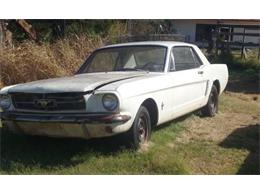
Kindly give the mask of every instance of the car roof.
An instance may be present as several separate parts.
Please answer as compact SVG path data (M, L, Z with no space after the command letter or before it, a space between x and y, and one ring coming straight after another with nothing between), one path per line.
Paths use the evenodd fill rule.
M137 46L144 45L155 45L168 47L177 46L195 46L192 44L187 43L183 42L169 41L144 41L140 42L134 42L124 43L108 45L100 48L120 47L125 46L132 46L139 45Z

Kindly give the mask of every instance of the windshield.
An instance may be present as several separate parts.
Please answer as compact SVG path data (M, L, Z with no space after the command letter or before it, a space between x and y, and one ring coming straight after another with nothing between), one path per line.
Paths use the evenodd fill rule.
M101 49L94 52L87 60L82 66L77 73L103 72L116 71L144 71L159 72L163 72L166 58L167 48L162 46L126 46L122 47L117 47Z

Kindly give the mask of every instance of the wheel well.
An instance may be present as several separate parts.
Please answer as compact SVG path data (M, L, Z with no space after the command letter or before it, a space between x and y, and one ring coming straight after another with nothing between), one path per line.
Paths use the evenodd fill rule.
M149 98L150 99L146 99L142 104L142 106L146 107L147 111L148 110L151 120L151 125L154 126L157 124L158 120L158 108L156 103L153 99Z
M219 95L220 93L220 84L218 80L216 80L213 82L213 86L214 84L217 89Z

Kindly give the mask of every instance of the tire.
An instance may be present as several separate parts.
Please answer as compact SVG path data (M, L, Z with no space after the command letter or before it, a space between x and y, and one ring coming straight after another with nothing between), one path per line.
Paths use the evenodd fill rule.
M201 112L203 116L212 117L214 117L218 111L218 97L219 97L217 89L215 85L213 85L211 90L207 104L201 109Z
M131 129L124 133L124 138L126 146L127 146L133 149L137 149L141 147L140 146L149 141L151 136L151 121L149 113L147 109L143 106L141 106L138 111L136 115L135 119L131 128Z

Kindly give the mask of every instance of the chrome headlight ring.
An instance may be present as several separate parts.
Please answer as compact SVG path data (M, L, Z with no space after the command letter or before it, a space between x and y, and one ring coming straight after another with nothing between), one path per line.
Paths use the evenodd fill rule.
M111 93L107 94L104 94L102 98L103 107L107 110L109 111L113 111L116 110L117 107L118 109L119 101L116 95Z

